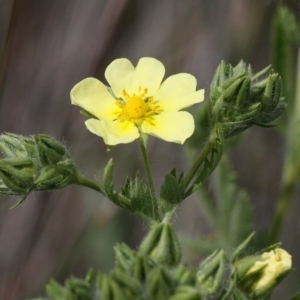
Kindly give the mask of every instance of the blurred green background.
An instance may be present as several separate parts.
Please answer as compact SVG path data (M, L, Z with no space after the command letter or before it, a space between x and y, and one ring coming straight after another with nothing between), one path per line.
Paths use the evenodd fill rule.
M143 170L143 164L139 148L135 143L119 146L108 153L102 139L86 131L83 117L77 108L70 104L69 91L81 79L92 76L105 82L104 73L106 66L116 58L126 57L136 64L140 57L150 56L161 60L166 68L166 76L181 72L190 73L197 77L199 89L204 87L207 96L214 71L222 59L234 65L242 58L252 65L255 72L271 63L271 20L278 4L284 2L299 16L299 1L228 0L99 0L0 0L0 73L1 79L0 98L0 132L12 132L26 135L38 133L45 133L64 141L81 171L92 179L95 174L100 179L109 157L114 157L116 185L120 185L128 174L133 176L137 169ZM18 300L43 294L44 285L52 276L61 282L70 275L83 277L91 266L107 271L114 265L112 246L118 242L125 242L136 248L147 231L145 225L135 218L121 211L102 196L88 189L73 186L55 192L31 194L18 209L8 210L17 199L0 197L0 299ZM283 136L274 129L252 128L230 155L240 185L249 192L255 213L254 227L259 230L268 228L274 204L278 195L285 145ZM161 182L165 173L175 165L186 171L188 162L183 147L151 138L148 147L156 185ZM210 230L203 220L199 205L194 196L183 203L177 214L176 225L178 231L196 236ZM298 190L280 238L284 248L294 256L294 266L300 266L299 219L300 203ZM276 299L284 299L294 291L300 280L299 267L276 292ZM196 114L201 105L190 111ZM199 140L199 150L203 142Z

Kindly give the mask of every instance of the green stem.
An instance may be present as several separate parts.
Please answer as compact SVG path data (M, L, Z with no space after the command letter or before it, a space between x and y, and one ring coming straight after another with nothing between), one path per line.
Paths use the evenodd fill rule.
M146 148L145 142L143 137L141 133L139 140L144 162L148 180L148 185L149 183L153 211L154 219L159 222L161 221L160 217L159 212L155 191L152 175L149 161L147 153Z
M298 84L300 81L300 50L298 50L298 61L297 68L296 81L297 85L296 83L295 99L295 103L294 106L295 110L295 114L300 115L300 85Z
M95 182L89 180L80 174L77 175L78 183L80 185L85 186L101 193L103 193L103 191L99 185Z
M295 174L295 170L294 168L293 173L292 173L288 171L284 173L289 173L283 177L287 178L283 181L283 186L281 194L276 207L275 213L272 220L270 229L268 237L269 243L269 244L274 243L275 243L277 238L279 234L285 217L289 208L294 191L298 181L298 175L300 174Z
M269 233L269 239L270 243L274 243L278 236L282 226L285 217L289 208L293 194L299 180L300 170L300 163L293 152L298 151L299 145L296 139L298 139L298 134L295 134L295 129L296 131L299 124L298 120L300 115L300 85L296 84L294 108L292 115L290 117L290 121L288 127L288 134L287 135L288 139L287 143L289 148L287 154L285 161L282 184L282 189L281 194L278 201L271 225ZM296 82L300 82L300 49L298 55Z
M100 186L95 182L89 180L80 174L77 175L78 183L79 185L87 187L99 192L107 196ZM122 195L120 194L118 194L118 199L120 203L121 203L123 208L125 208L130 211L131 211L131 201Z
M200 153L198 157L190 169L186 174L184 180L185 188L187 188L194 177L205 160L208 154L210 153L212 145L209 139L205 147Z

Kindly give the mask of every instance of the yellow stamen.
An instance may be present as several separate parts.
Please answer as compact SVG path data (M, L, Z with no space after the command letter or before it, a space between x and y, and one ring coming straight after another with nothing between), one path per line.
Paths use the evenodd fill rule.
M161 111L159 105L153 103L153 97L147 97L148 89L146 88L143 89L140 85L138 91L138 95L134 94L130 96L125 89L122 91L123 99L117 100L116 103L122 110L118 117L119 121L126 120L130 120L139 123L146 118L150 118Z

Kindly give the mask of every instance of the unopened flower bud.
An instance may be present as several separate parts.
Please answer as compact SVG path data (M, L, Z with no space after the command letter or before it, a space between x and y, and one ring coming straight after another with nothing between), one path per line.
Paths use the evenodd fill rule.
M31 160L18 158L7 158L0 160L0 177L6 186L12 192L9 194L20 195L25 194L32 187L34 183L34 179L33 164Z
M55 164L62 160L66 154L66 150L64 146L56 140L46 135L41 134L33 136L36 143L41 162L44 165Z
M175 283L171 276L170 275L167 270L162 267L157 267L150 272L147 277L147 282L146 284L149 290L151 297L150 299L169 299L169 298L173 291L175 287Z
M59 189L64 187L68 185L74 184L78 182L77 176L78 172L71 160L67 160L54 165L50 165L42 167L35 183L38 190L46 190Z
M213 253L202 262L199 266L197 274L197 285L201 292L201 293L205 295L210 294L214 294L218 292L222 286L224 279L226 260L225 255L223 250L220 250Z
M236 262L234 266L238 280L238 286L249 298L253 299L257 299L268 293L272 291L279 282L291 271L292 263L291 255L281 248L278 248L267 252L262 253L264 254L247 257L241 260Z
M172 224L168 223L161 223L154 226L151 230L148 235L142 243L140 247L140 254L148 255L156 261L162 264L173 266L179 263L181 259L181 252L179 242L177 237L174 231Z
M174 270L173 276L176 281L177 279L178 284L181 285L194 285L196 281L196 275L194 270L190 268L188 268L184 266L180 266Z
M191 286L187 285L182 285L184 286L179 286L175 291L175 292L170 298L170 300L183 300L181 299L188 300L199 300L203 299L202 296L199 291L195 288Z
M221 124L224 131L225 138L232 136L254 125L264 126L281 115L286 105L281 93L282 89L282 85L280 76L272 71L269 72L269 67L256 74L252 74L251 67L246 65L242 60L234 69L230 64L227 65L223 62L219 65L212 81L210 95L210 122L212 127L217 124Z
M8 158L18 157L19 158L25 158L27 157L27 153L26 148L25 148L23 143L24 139L22 136L8 133L0 135L0 149L4 156Z

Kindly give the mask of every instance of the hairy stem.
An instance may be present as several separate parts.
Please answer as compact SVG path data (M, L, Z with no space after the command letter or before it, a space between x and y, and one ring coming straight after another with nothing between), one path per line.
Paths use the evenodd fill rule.
M155 220L159 222L161 221L159 213L158 205L155 193L155 190L152 175L149 161L147 153L146 148L145 142L143 136L141 135L139 140L140 142L141 151L142 153L146 171L149 185L152 203L153 211L153 215Z

